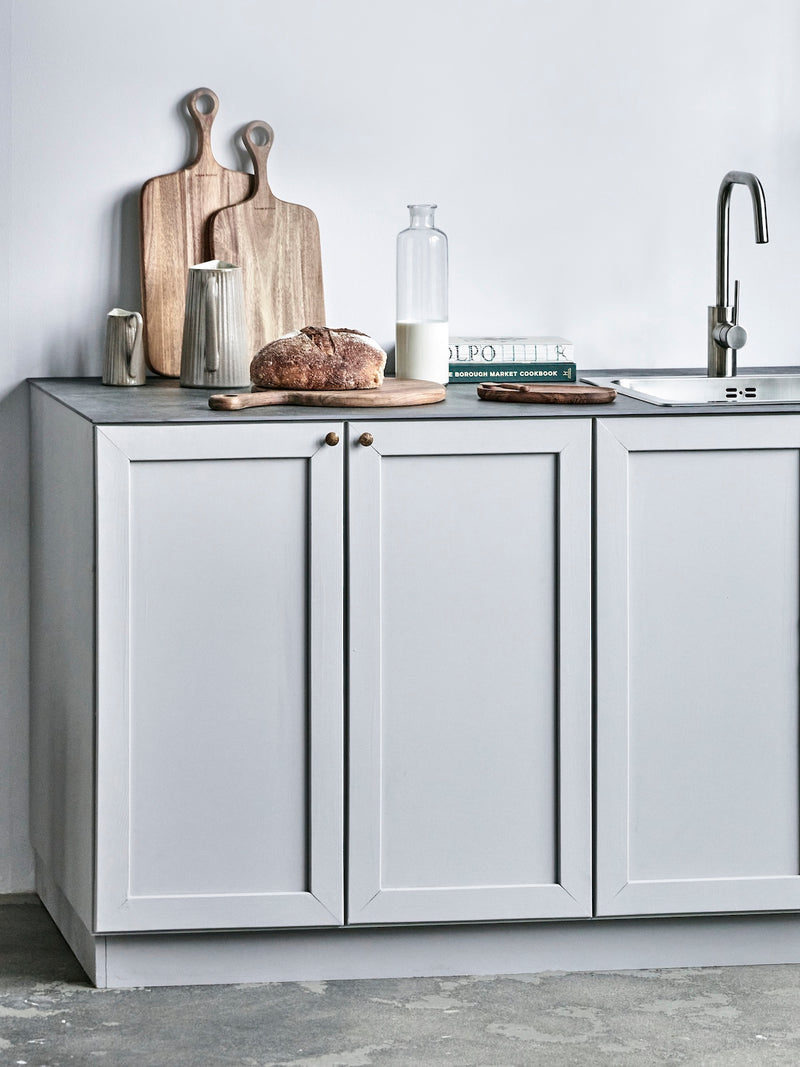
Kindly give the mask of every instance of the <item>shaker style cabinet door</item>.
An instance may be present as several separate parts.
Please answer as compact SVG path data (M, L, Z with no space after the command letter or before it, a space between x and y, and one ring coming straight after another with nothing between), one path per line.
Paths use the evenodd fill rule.
M341 424L339 425L105 427L97 430L97 817L96 932L334 925L342 922L342 699L343 450L324 443L327 431L344 432Z
M347 451L349 470L349 923L403 923L583 916L591 913L590 599L591 427L587 420L526 419L461 422L386 422L350 424Z
M800 419L794 416L749 415L604 420L597 429L597 910L600 915L619 915L800 909L800 789L798 751L798 625L800 610Z

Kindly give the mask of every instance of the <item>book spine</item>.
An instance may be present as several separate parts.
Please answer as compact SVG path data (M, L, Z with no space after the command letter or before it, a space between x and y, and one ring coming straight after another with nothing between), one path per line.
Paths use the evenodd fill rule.
M449 346L450 362L457 363L489 365L499 363L532 362L573 362L574 345L567 343L540 343L475 341L473 342L451 342Z
M576 365L571 362L545 363L499 363L472 365L450 362L449 367L449 380L450 384L490 381L519 382L576 382Z

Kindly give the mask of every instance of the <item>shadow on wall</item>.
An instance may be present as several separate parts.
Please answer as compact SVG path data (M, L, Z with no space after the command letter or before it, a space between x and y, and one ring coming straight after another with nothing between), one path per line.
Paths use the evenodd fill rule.
M101 371L101 361L95 351L94 341L77 334L71 338L62 332L46 347L42 361L47 368L46 377L100 376Z
M111 269L109 279L116 279L117 287L116 306L133 311L142 311L140 283L139 198L139 188L127 192L115 206L115 221L112 230Z
M0 611L0 810L3 814L3 824L0 828L0 850L4 855L4 865L0 872L0 892L13 892L33 888L33 860L28 838L28 773L29 761L28 728L29 654L28 613L29 445L28 387L23 381L0 399L0 453L4 457L0 469Z
M108 250L107 269L105 273L107 287L105 301L107 305L92 324L89 336L89 352L84 354L79 368L71 372L78 375L99 376L102 372L107 313L116 307L129 311L142 311L140 280L139 198L140 189L136 187L125 193L111 205L104 222L106 230L104 242Z
M98 262L95 291L90 303L81 297L81 307L91 307L71 333L62 326L50 342L45 345L39 365L45 368L44 375L54 377L99 377L102 373L107 313L116 307L131 311L141 311L141 300L139 270L139 190L137 186L111 202L98 221L98 244L105 252Z

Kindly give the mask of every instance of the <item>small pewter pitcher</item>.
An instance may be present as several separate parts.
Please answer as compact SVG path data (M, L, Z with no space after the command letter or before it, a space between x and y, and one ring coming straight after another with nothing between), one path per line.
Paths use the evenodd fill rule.
M246 322L241 268L225 261L213 260L189 267L182 343L180 385L190 387L229 388L250 385L250 357Z
M145 384L146 374L143 341L143 320L140 313L114 308L107 314L105 343L102 379L103 384L115 386L136 386Z

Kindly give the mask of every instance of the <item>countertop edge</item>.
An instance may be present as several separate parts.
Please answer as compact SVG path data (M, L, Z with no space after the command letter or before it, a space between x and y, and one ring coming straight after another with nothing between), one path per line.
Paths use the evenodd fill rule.
M612 403L590 404L553 404L503 403L479 400L475 383L448 386L446 400L436 404L391 408L311 407L290 405L229 411L213 411L208 406L208 397L219 390L182 388L176 379L147 378L147 385L134 387L115 387L103 385L100 378L74 377L31 377L27 382L94 425L213 424L233 425L284 422L341 422L475 419L540 418L615 418L635 416L654 417L694 416L723 417L735 414L800 414L800 404L716 405L682 405L660 406L620 394ZM703 374L697 368L661 370L623 369L588 369L580 373L580 380L629 376L686 375ZM739 373L778 374L800 373L800 368L779 367L742 368Z

